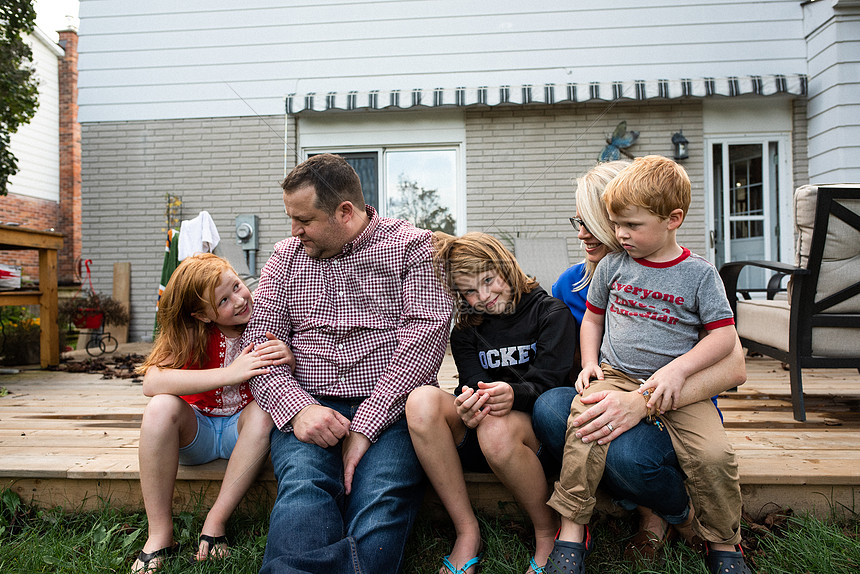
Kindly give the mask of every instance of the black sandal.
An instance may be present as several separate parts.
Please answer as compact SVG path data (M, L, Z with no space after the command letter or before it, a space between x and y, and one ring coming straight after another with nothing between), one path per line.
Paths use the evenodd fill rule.
M590 534L588 527L586 525L585 537L585 541L580 543L564 541L556 539L552 550L544 567L545 574L585 574L584 560L591 553L594 547L594 542Z
M705 558L705 562L709 572L712 574L753 574L745 563L743 552L739 545L736 551L724 551L712 550L708 546Z
M157 558L164 559L176 555L179 549L179 544L173 544L172 546L159 549L149 553L145 553L142 549L137 557L137 561L142 562L142 567L132 571L132 574L144 574L150 571L149 563Z
M199 552L201 543L204 542L208 543L207 560L212 559L223 559L229 551L229 547L226 535L218 536L213 536L202 534L200 534L198 540L197 553L194 554L195 560ZM219 544L224 544L228 547L223 555L212 556L212 550Z

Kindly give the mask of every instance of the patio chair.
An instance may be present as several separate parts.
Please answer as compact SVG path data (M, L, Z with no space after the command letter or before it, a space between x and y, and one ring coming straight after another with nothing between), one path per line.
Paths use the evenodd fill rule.
M742 345L750 351L761 353L786 363L789 368L794 419L801 421L806 420L801 373L802 368L860 368L860 184L804 186L797 189L794 196L795 238L795 265L764 261L741 261L725 263L719 270L735 314L735 320ZM787 299L738 299L738 275L745 266L754 266L790 275Z

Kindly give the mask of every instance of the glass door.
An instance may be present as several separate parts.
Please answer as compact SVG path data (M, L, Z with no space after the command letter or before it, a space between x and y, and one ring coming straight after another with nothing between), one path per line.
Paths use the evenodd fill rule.
M778 158L779 144L776 140L751 143L737 143L723 142L713 143L711 147L711 169L713 181L713 230L711 234L715 265L719 268L724 262L747 260L779 260L779 203L776 198L779 182ZM771 273L761 269L744 268L739 278L738 288L764 288Z

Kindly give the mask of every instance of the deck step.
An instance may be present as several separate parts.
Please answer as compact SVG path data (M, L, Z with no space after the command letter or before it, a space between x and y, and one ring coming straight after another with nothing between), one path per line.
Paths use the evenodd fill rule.
M46 508L58 505L70 510L94 509L105 501L126 508L141 509L137 449L141 416L148 399L142 395L141 385L129 379L104 379L97 375L27 370L15 375L0 375L0 385L9 391L0 398L0 487L11 487L25 500ZM722 394L719 401L730 441L737 454L745 507L753 516L779 505L827 516L833 508L856 509L860 494L860 376L855 369L804 370L808 421L801 423L793 420L787 374L775 360L747 359L748 382L736 391ZM180 467L173 504L177 510L207 508L217 494L227 461L217 461L194 467ZM466 473L467 485L474 505L490 513L519 513L510 493L492 474ZM271 504L275 491L275 480L268 464L245 501ZM458 382L449 354L439 375L444 388L453 389ZM425 501L428 511L441 512L441 507L432 490Z

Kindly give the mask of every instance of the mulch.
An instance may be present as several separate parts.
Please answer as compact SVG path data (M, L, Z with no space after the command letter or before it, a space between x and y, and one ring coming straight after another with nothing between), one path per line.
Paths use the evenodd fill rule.
M135 353L118 354L107 357L88 358L83 360L64 360L60 365L50 370L62 371L72 373L102 374L102 379L111 379L115 378L130 379L134 382L142 382L141 375L135 373L135 368L144 362L145 356Z

